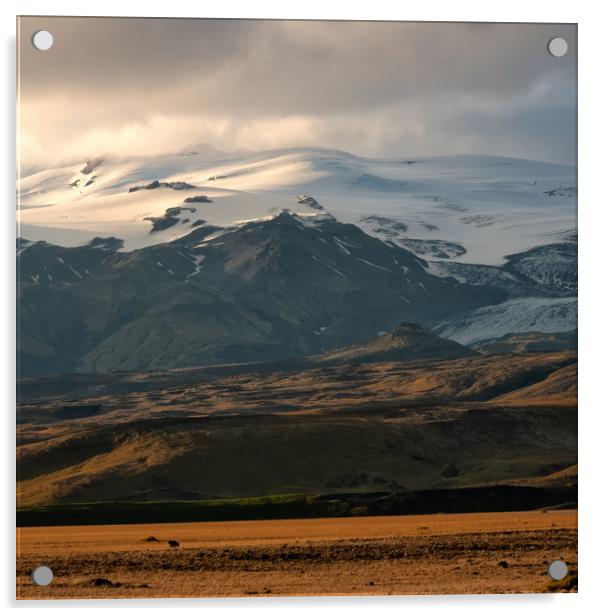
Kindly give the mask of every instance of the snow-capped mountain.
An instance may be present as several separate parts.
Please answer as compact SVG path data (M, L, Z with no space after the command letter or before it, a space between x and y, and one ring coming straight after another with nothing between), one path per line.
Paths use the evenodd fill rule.
M558 241L575 232L576 169L562 165L493 156L459 156L397 160L366 159L340 151L315 148L298 148L252 153L224 154L206 146L188 149L176 155L151 158L99 159L43 171L21 178L18 189L20 236L30 240L42 240L66 246L80 245L98 236L121 238L126 251L179 238L204 221L213 226L228 227L272 216L285 209L309 216L325 210L341 222L354 223L371 235L394 242L427 259L450 259L464 263L502 265L504 256ZM153 220L172 218L165 225L153 230ZM179 207L178 215L168 215Z
M60 370L150 369L218 362L253 361L315 354L370 340L402 321L414 321L442 336L470 346L520 331L559 332L576 329L577 260L574 169L566 166L492 156L465 156L403 160L373 160L334 150L302 148L266 152L225 154L201 145L168 157L124 159L100 158L28 175L19 182L19 350L22 369L29 374Z

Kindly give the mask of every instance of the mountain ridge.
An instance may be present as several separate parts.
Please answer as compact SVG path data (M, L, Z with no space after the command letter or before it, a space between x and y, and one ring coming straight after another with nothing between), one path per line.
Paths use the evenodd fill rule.
M201 226L177 241L124 253L118 251L118 242L96 240L91 247L63 248L44 243L20 242L19 257L19 351L24 375L48 371L144 369L237 361L241 362L311 355L371 338L380 331L391 329L402 320L433 324L448 315L504 300L507 294L495 288L472 286L430 275L425 262L403 248L368 235L354 225L340 223L327 214L303 218L284 210L276 217L228 230Z

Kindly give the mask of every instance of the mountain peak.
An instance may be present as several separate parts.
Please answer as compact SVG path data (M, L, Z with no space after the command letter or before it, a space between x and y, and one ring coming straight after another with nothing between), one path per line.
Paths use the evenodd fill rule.
M320 361L326 363L402 361L467 357L478 355L475 351L453 341L439 337L423 329L419 324L410 322L403 322L388 334L378 336L368 341L330 352L320 356Z
M304 214L300 214L288 208L282 208L279 212L270 218L253 221L250 224L258 223L272 225L281 225L305 227L312 227L327 220L337 222L333 216L325 212L320 212Z
M285 224L291 224L297 220L298 216L294 215L289 208L283 208L277 215L273 217L272 221L275 222Z
M401 322L391 333L391 337L400 337L405 336L409 334L424 334L425 332L423 328L420 324L416 323L408 322Z

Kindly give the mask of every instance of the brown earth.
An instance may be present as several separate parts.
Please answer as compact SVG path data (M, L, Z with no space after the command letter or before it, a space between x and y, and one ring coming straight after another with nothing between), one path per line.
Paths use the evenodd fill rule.
M532 593L552 591L546 565L557 558L566 561L576 580L577 562L577 515L575 510L473 514L444 514L409 516L238 522L37 528L18 528L17 598L26 599L297 595L432 594L467 593ZM41 563L51 567L56 577L49 587L34 587L28 574ZM180 547L169 547L168 540L178 541Z
M294 493L321 494L337 491L412 490L452 488L520 481L546 476L577 464L576 353L565 351L408 362L389 362L287 370L263 366L226 367L117 375L109 383L94 377L72 376L26 381L24 395L18 409L18 503L20 507L79 502L232 498Z

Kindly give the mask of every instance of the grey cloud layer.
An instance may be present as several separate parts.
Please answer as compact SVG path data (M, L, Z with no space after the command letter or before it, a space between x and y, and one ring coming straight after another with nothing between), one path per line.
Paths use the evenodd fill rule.
M37 165L43 155L61 159L92 154L91 150L132 154L176 149L190 142L206 141L224 149L276 147L306 144L345 148L361 154L388 156L475 152L496 153L573 163L575 132L575 27L564 25L425 24L370 22L284 22L208 20L73 18L31 18L21 19L21 70L22 152L25 165ZM28 42L37 29L51 29L57 42L51 52L37 53ZM560 60L546 53L546 42L556 34L567 38L571 52Z

